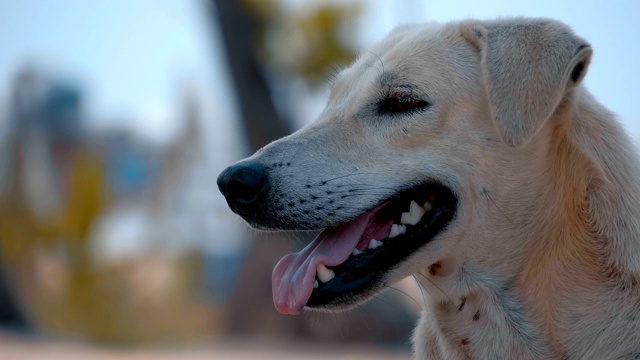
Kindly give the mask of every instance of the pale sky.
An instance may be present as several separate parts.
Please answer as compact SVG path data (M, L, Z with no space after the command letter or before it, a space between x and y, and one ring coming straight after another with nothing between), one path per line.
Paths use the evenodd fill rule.
M54 73L60 73L84 83L88 98L87 109L93 121L133 121L141 124L127 124L161 137L174 128L169 118L184 81L197 80L215 89L220 100L226 100L229 93L221 90L225 74L216 53L216 38L210 35L203 4L189 0L0 0L0 98L6 94L6 88L17 70L27 61ZM159 123L145 124L149 117L156 118ZM223 115L228 114L226 106L221 109Z

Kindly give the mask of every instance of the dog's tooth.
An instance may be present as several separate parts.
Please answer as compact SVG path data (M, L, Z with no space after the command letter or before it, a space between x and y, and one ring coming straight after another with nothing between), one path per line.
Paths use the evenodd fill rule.
M411 225L415 225L419 222L421 218L425 213L426 211L421 207L414 201L411 201L410 206L410 211L408 212L402 213L401 218L401 224Z
M356 247L353 251L353 256L357 256L363 253L364 252L358 249Z
M369 249L374 249L378 247L382 246L382 241L379 241L375 239L371 239L371 242L369 244Z
M425 214L426 210L421 207L414 201L412 200L410 204L410 213L414 218L421 219L421 217Z
M322 264L318 264L317 269L316 268L318 278L321 282L325 283L331 280L335 277L335 274L333 270L329 269L324 265Z
M405 234L406 232L406 226L404 225L393 224L391 228L390 232L388 236L390 238L394 238L402 234Z
M314 284L313 288L315 289L319 287L319 283L318 280L314 280Z
M391 228L389 233L388 238L394 238L399 235L400 235L400 232L399 225L395 224L393 224Z
M432 208L432 203L429 201L428 201L424 203L422 207L427 211L430 211Z
M401 224L408 225L416 225L420 220L422 215L418 214L413 214L409 212L404 212L406 213L402 213L400 221Z
M405 212L401 214L401 215L400 223L402 224L415 225L418 221L414 219L414 217L409 212Z

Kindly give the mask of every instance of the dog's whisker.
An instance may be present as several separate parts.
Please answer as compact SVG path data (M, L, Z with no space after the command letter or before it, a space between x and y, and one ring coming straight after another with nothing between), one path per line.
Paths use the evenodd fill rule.
M374 188L388 189L392 189L397 192L397 188L393 187L385 186L377 184L358 183L349 183L349 186L362 186Z
M421 308L421 304L406 292L399 289L393 286L386 284L385 284L388 288L392 289L406 296L410 299L417 305Z
M485 192L486 193L483 193L493 204L498 210L512 225L514 224L513 222L506 214L495 202L489 194Z
M426 276L421 273L418 272L417 274L421 276L426 280L428 281L435 287L450 301L452 301L452 299L436 284L430 279L426 277Z
M382 196L385 196L389 194L389 192L383 191L375 191L379 189L357 189L359 190L345 191L340 191L332 193L333 194L342 196L347 195L370 194L374 194Z
M353 176L364 175L375 175L378 173L363 173L359 172L359 173L348 174L320 181L317 182L317 183L322 185L323 183L326 184L326 183Z
M359 303L356 303L356 307L363 312L367 314L367 315L371 313L371 312ZM365 322L366 321L369 319L365 318Z
M381 72L379 69L380 75L380 79L383 83L385 79L385 73L384 64L379 55L371 51L369 52L374 55L379 61L381 65Z
M416 285L419 289L423 299L423 308L426 308L427 304L426 299L424 293L424 291L427 291L428 295L433 299L433 297L428 291L428 290L423 287L417 279L415 275L415 274L410 275L413 277L415 282L416 282Z
M354 187L346 189L339 189L331 192L336 193L345 193L357 191L381 190L388 190L392 192L396 192L397 190L393 188L389 187L380 187L373 186L369 187L358 187L356 188Z
M379 189L359 189L357 190L350 191L344 192L338 192L337 194L343 195L347 194L347 195L351 194L355 195L360 194L373 194L380 195L382 196L387 194L389 192L377 191Z
M284 233L288 240L293 240L302 245L303 245L309 241L304 241L307 239L303 239L303 237L300 233L294 232L290 232L292 233Z
M299 146L297 151L295 153L292 158L287 161L287 163L292 163L303 148L302 146Z
M336 80L337 80L340 73L340 69L339 69L334 65L330 65L330 70L326 74L327 81L329 88L333 87L334 84Z
M384 302L389 305L391 307L393 307L393 303L397 301L387 295L386 292L379 293L379 295L383 297L388 301ZM390 286L389 285L383 282L384 286L386 287ZM404 311L403 314L407 317L409 317Z
M375 299L382 302L387 305L391 308L393 308L393 305L388 298L383 299L380 297L384 295L381 293L378 294L374 295L374 299Z
M341 198L345 198L357 196L376 196L378 197L386 194L376 193L353 193L349 194L341 195Z
M363 306L359 303L356 303L357 308L365 314L364 320L367 324L367 328L371 328L371 324L372 324L369 316L372 312L368 309Z

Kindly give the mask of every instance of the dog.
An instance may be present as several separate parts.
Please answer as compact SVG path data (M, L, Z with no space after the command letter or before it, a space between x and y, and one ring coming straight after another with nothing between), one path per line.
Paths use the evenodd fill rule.
M592 47L564 24L550 19L516 18L491 21L469 20L444 24L418 24L401 26L342 71L332 85L326 107L314 123L257 151L254 155L223 170L217 182L231 209L255 228L266 230L324 230L302 252L286 255L273 270L273 300L280 313L296 314L306 309L340 311L365 301L389 285L413 274L423 294L424 307L413 336L414 359L640 359L640 165L634 147L612 113L594 99L582 84L592 58Z

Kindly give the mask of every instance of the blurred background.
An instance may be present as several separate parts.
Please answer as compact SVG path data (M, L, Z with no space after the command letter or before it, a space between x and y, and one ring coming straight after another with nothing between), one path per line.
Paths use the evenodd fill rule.
M634 139L640 139L640 75L634 71L640 54L640 1L540 1L525 3L506 1L442 1L166 0L0 0L0 359L109 358L320 359L324 358L365 359L408 358L410 333L417 317L422 296L408 279L354 311L344 314L305 314L295 317L278 315L271 301L271 270L281 256L304 246L314 235L308 233L280 235L253 232L228 209L214 182L220 170L268 143L313 121L325 104L327 81L361 52L400 23L521 15L554 17L566 22L593 45L595 54L585 83L599 100L616 113Z

